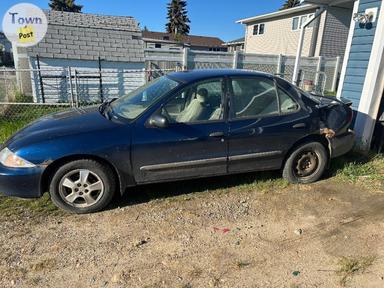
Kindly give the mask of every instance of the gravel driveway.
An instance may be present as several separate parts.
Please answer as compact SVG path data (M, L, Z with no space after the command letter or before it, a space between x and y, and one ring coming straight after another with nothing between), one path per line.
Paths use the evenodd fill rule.
M310 185L271 185L267 190L248 183L249 175L225 177L149 186L137 188L114 202L121 207L112 207L107 211L95 214L78 216L60 213L26 213L15 216L0 216L0 287L339 287L384 287L384 193L379 189L371 189L330 179ZM239 177L235 185L230 185L234 177Z

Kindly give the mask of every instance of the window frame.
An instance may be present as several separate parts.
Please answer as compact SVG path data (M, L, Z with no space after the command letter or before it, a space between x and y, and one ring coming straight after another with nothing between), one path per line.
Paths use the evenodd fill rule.
M261 76L234 76L227 79L228 93L229 97L228 98L228 120L231 122L248 120L252 120L284 116L293 114L298 113L302 110L301 104L297 101L293 95L280 86L277 82L275 78L272 79L267 77ZM233 105L230 104L234 102L234 93L233 89L232 80L239 79L255 79L258 78L272 81L275 88L275 92L277 99L278 112L273 114L269 114L254 116L250 116L238 118L234 117ZM278 91L279 88L281 90L285 93L297 104L299 108L295 111L283 113L281 109L281 103Z
M260 36L265 34L265 27L266 27L265 23L258 23L256 24L255 24L251 27L253 27L252 34L254 36ZM263 26L263 33L260 33L261 30L260 27ZM255 31L256 26L257 28Z
M302 109L301 105L300 104L291 94L278 84L276 80L274 79L275 84L276 88L276 92L278 97L279 108L279 112L281 116L289 115L297 113L301 111ZM298 105L298 109L294 111L290 112L282 112L281 107L280 98L279 94L278 89L282 91L293 101Z
M292 31L296 31L300 29L300 16L294 16L296 17L292 17L291 20L291 29ZM297 26L298 27L294 28L294 22L296 18L297 20Z
M227 101L228 93L228 88L227 79L224 75L220 77L217 77L205 79L193 82L194 83L189 83L185 85L170 95L152 115L158 114L162 115L162 111L167 104L173 100L174 100L177 95L190 88L199 84L209 82L221 81L221 90L222 94L221 101L221 105L223 105L223 115L222 119L214 120L201 120L190 122L169 122L169 127L180 125L196 125L203 124L220 123L227 122L228 108L228 104L227 106L228 100Z
M276 88L276 83L275 79L272 79L268 77L260 76L234 76L228 78L229 103L228 119L232 122L235 121L249 120L256 119L260 119L274 117L279 116L281 115L280 102ZM278 112L273 114L257 115L238 118L234 115L233 106L231 103L234 103L234 93L233 89L232 80L236 80L237 79L252 79L250 80L261 79L268 80L272 81L275 88L275 92L277 100Z
M315 14L313 12L311 13L305 14L292 17L291 20L291 31L299 31L302 27L305 22L303 22L304 16L306 19L306 21L314 17ZM294 19L298 19L297 26L297 27L295 30L293 26L294 20ZM312 28L313 26L313 22L307 27L308 28Z

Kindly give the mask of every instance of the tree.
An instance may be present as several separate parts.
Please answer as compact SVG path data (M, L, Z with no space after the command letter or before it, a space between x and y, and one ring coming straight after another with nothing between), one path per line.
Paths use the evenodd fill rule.
M81 9L84 7L81 5L77 5L73 2L75 2L75 0L50 0L49 6L52 10L59 11L70 12L81 13Z
M190 21L187 15L187 12L186 8L187 4L185 0L171 0L171 1L167 6L168 11L167 16L168 22L166 25L166 29L168 33L171 33L177 36L185 35L189 35L188 34L190 30L190 26L187 24L191 22Z
M286 0L282 7L281 6L280 10L283 10L295 7L300 5L300 0Z

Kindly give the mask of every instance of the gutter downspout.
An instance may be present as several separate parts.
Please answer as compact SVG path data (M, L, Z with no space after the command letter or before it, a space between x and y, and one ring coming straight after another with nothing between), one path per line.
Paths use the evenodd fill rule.
M310 19L306 21L300 29L300 36L298 44L295 62L293 75L292 79L292 83L295 85L299 85L298 80L301 58L302 51L304 42L305 28L307 27L325 11L325 6L320 6L320 7L316 12L313 18Z

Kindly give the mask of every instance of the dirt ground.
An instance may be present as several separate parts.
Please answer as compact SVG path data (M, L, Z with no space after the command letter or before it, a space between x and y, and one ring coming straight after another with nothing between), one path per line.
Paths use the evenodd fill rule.
M14 217L0 216L0 287L291 287L384 287L384 191L329 179L310 185L279 185L268 191L249 184L249 175L232 176L157 185L135 188L106 211L90 215L49 214L39 215L28 213ZM228 185L235 177L239 177L235 185Z

